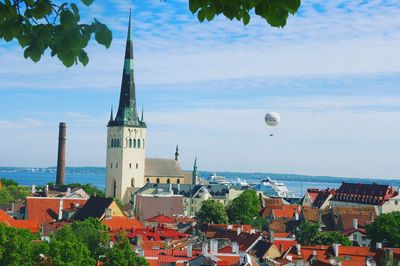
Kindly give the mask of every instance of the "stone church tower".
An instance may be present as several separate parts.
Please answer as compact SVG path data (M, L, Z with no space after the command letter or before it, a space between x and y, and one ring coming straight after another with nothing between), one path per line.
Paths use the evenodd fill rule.
M131 31L131 15L129 21L128 34L126 46L125 57L118 111L114 119L112 109L110 120L107 127L106 191L107 196L111 196L121 200L125 203L129 201L129 192L126 190L130 187L142 187L144 183L145 157L146 139L146 125L143 119L143 112L140 120L137 112L135 91L133 49Z

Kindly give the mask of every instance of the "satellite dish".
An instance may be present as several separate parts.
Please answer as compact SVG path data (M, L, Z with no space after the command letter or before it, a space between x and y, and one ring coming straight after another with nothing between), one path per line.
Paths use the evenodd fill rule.
M267 112L265 116L265 123L269 126L277 126L279 124L280 120L281 119L279 114L275 112Z

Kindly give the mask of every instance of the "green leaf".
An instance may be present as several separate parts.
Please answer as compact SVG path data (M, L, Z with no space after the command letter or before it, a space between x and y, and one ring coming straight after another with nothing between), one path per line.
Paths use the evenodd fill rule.
M79 55L79 60L85 67L88 63L89 61L89 58L87 54L84 50L81 50L81 53Z
M204 10L202 9L198 12L197 16L198 14L198 20L201 22L203 22L205 18L206 15Z
M98 43L103 45L107 48L109 48L111 44L112 38L112 33L105 25L100 23L97 21L96 20L97 26L97 30L95 34L95 38Z
M189 7L190 11L194 14L199 8L199 0L189 0Z
M242 16L242 20L245 26L246 25L249 23L250 19L250 15L247 13L249 12L243 11Z
M284 2L288 10L291 14L295 14L298 10L301 4L301 0L286 0L282 1Z
M63 10L60 16L60 23L66 27L67 28L69 28L75 25L77 21L73 13L69 10Z
M89 6L95 1L93 0L81 0L81 2L87 6Z
M72 10L73 10L76 20L79 21L80 19L79 10L76 4L75 3L71 3L70 5Z

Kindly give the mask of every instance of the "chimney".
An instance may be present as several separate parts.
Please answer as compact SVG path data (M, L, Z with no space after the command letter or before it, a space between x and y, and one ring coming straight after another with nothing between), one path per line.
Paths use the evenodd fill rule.
M270 243L273 244L274 242L274 231L270 229L269 231L270 237Z
M58 220L61 220L63 216L63 200L64 199L60 198L59 203L59 207Z
M34 185L33 184L31 188L31 192L33 195L36 191L36 186Z
M354 229L358 229L358 219L353 219L352 222L352 228Z
M233 225L229 224L227 226L227 230L232 230L233 229Z
M301 256L301 245L300 244L296 244L296 249L298 257L299 256Z
M64 185L65 164L65 160L66 142L66 123L62 122L60 122L59 127L59 136L58 149L57 170L56 181L56 185Z
M237 235L240 235L242 231L242 229L240 225L238 228L237 226Z
M299 214L297 210L295 212L295 220L298 221L299 219Z
M375 222L375 217L374 213L370 213L370 219L371 223Z
M377 250L382 249L382 243L380 242L376 242L376 248Z
M192 243L189 243L187 246L187 257L190 258L193 256L192 247Z
M255 229L250 229L249 232L250 234L254 234L256 232Z
M71 189L69 186L67 189L66 195L67 197L71 196Z
M208 243L203 243L202 246L202 255L207 255L208 253Z
M47 184L44 189L44 193L46 197L48 197L49 185Z
M340 244L338 244L334 243L333 246L334 253L335 257L339 257L339 250Z
M237 242L232 242L232 253L235 254L239 254L239 246Z
M211 254L215 254L218 253L218 240L216 239L211 239L210 244L210 252Z

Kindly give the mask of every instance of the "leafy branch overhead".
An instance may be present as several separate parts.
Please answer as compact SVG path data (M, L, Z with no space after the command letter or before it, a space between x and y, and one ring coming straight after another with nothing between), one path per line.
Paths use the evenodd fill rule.
M68 67L79 62L85 65L89 62L89 58L85 50L93 33L97 42L107 48L110 46L112 39L112 33L107 26L95 19L91 24L80 23L79 7L74 3L65 3L58 5L50 0L5 0L0 2L0 38L8 42L16 39L20 45L24 50L24 57L29 58L35 62L39 61L46 50L50 49L52 57L57 56L62 63ZM94 0L81 0L81 2L87 6L91 5Z
M201 23L205 20L210 21L214 19L218 15L222 14L231 20L236 19L243 22L244 26L248 24L250 20L250 14L254 11L256 15L266 20L268 24L274 27L285 27L289 13L293 15L298 11L302 0L189 0L189 6L190 10L193 14L197 14L198 19Z

